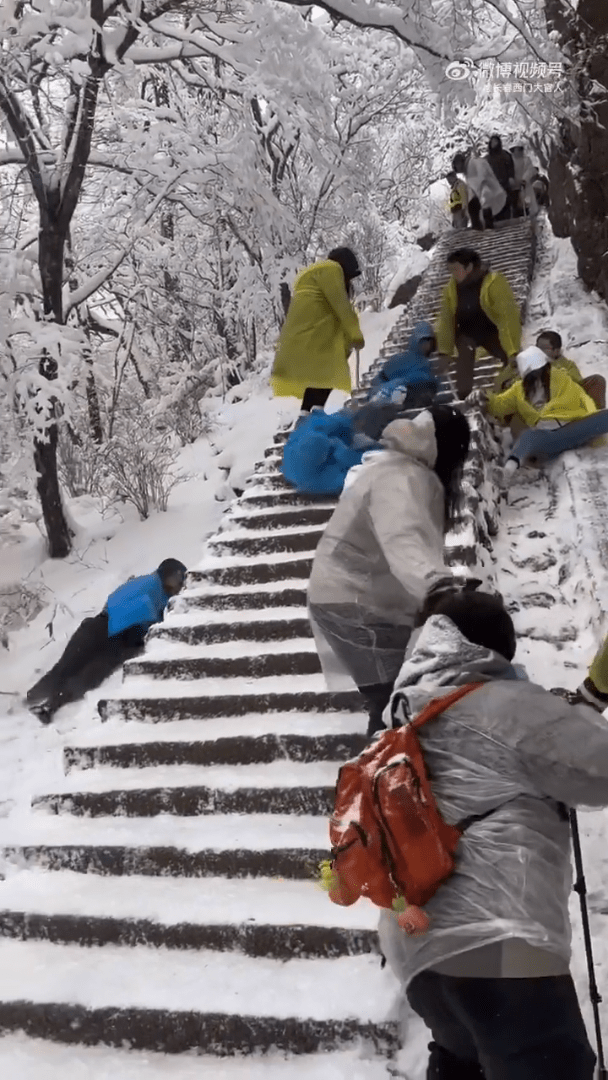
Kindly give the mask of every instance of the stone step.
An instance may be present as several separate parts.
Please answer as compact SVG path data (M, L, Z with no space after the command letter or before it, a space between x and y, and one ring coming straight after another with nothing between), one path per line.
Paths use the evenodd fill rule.
M125 697L99 701L98 710L102 720L119 718L126 721L142 721L156 723L192 719L202 719L244 715L248 713L297 712L336 712L347 711L360 712L363 706L358 691L346 691L334 693L313 691L297 693L286 691L281 692L220 694L204 696L166 697Z
M261 490L256 494L253 488L253 493L249 495L245 494L238 500L238 507L245 511L251 508L287 507L291 509L296 509L302 507L318 507L334 508L336 500L332 500L327 496L314 496L297 492L293 489L278 491L270 493Z
M32 804L35 808L58 814L63 813L92 818L115 816L134 818L151 818L160 815L171 815L179 817L193 817L216 814L229 814L310 815L328 817L333 810L335 785L324 787L305 787L291 786L272 788L251 788L244 786L230 792L202 786L141 788L127 791L121 789L121 779L116 777L116 790L104 792L75 791L63 794L50 794L34 798ZM337 778L338 767L336 763L334 771Z
M316 674L322 670L316 652L309 651L293 653L274 653L236 657L211 657L153 660L143 657L129 661L124 666L125 676L148 676L156 679L173 678L187 680L209 678L225 678L240 677L257 678L295 674L299 675Z
M365 735L357 733L318 734L315 726L315 734L310 735L269 733L256 736L227 737L201 741L170 741L122 742L111 745L91 746L64 746L63 756L66 773L76 769L84 770L106 766L116 768L144 768L152 766L199 765L203 766L263 764L281 760L286 768L293 762L345 761L359 753L366 744Z
M160 816L152 818L92 818L37 813L23 823L6 820L0 823L0 858L18 869L61 870L116 876L131 875L195 878L218 877L241 878L278 877L290 880L316 880L319 862L328 857L329 841L327 820L324 816L250 814L246 815L206 815L199 817Z
M238 586L258 584L267 584L274 582L297 579L307 582L312 568L312 556L286 560L258 561L244 561L215 569L190 572L190 579L193 584L204 583L229 586Z
M200 879L86 877L68 871L53 873L25 870L0 885L0 936L20 940L38 940L91 947L106 945L133 947L138 945L179 950L211 950L272 959L331 957L377 953L378 910L366 900L344 909L330 903L325 893L313 882L242 879L235 881L220 878Z
M209 550L215 555L220 555L224 552L244 556L255 556L263 554L271 554L279 552L311 552L315 550L318 543L323 535L324 529L316 528L308 528L297 532L291 532L286 529L278 532L263 534L259 536L240 536L232 537L229 532L217 535L213 540L209 541Z
M31 1036L63 1042L106 1045L180 1054L192 1049L220 1056L275 1050L297 1054L339 1049L364 1039L385 1052L397 1041L395 1013L396 979L381 968L377 955L320 959L261 960L234 953L175 951L107 946L92 950L37 941L22 942L6 939L0 942L0 1032L22 1030Z
M260 642L283 641L295 638L312 638L312 633L308 616L295 616L281 619L240 620L232 622L180 623L165 622L154 627L151 632L151 639L158 639L170 641L177 641L193 645L202 644L212 644L233 641L255 641Z
M190 611L196 609L220 611L237 610L264 610L271 607L306 607L306 588L285 588L283 589L247 591L248 592L207 594L203 593L195 594L185 594L179 597L179 604L172 607L171 611Z
M325 525L335 510L335 505L319 507L304 507L300 509L284 509L277 508L272 512L252 513L240 506L232 516L230 520L237 524L239 529L272 529L289 528L301 526Z

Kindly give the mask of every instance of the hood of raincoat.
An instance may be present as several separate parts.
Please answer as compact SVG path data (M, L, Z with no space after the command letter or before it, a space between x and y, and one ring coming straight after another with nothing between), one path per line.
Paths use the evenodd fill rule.
M410 337L407 350L393 355L383 366L375 376L372 382L372 392L386 387L386 383L397 384L404 387L420 383L427 384L437 391L438 383L433 373L429 360L420 350L420 342L426 338L435 338L434 330L430 323L422 321L415 326Z
M385 720L406 721L432 700L469 681L482 682L481 686L419 730L420 743L439 811L446 822L455 826L468 821L456 851L454 871L425 907L431 926L424 938L408 938L390 912L381 912L380 949L397 976L406 986L422 970L452 967L451 974L471 975L470 964L500 944L497 976L501 976L521 943L529 971L519 971L514 977L534 975L534 964L546 958L568 970L571 934L568 903L572 884L568 819L563 806L605 806L608 801L608 724L588 706L570 706L538 685L517 678L511 664L495 653L469 643L446 616L433 616L425 625L409 659L403 664Z
M389 450L395 450L433 468L437 459L437 446L434 420L432 414L426 409L413 420L403 418L392 421L385 429L382 435L381 442Z

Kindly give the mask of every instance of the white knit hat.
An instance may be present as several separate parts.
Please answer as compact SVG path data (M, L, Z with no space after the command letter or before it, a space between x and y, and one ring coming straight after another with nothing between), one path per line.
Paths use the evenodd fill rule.
M530 346L517 355L517 364L520 376L522 379L528 374L534 371L539 370L549 363L547 356L541 349L536 346Z

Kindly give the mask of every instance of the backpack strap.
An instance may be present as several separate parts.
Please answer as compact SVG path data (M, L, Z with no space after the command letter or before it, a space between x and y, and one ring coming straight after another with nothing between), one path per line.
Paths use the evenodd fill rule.
M426 723L438 716L467 695L486 684L479 682L464 685L451 693L443 697L432 699L427 705L411 722L412 727L416 731Z

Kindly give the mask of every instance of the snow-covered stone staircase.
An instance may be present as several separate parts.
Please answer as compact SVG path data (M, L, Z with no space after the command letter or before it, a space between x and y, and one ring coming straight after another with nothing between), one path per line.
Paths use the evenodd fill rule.
M334 504L294 495L278 472L285 433L280 433L209 546L204 562L189 574L186 591L173 602L164 622L153 629L144 655L126 665L122 695L99 703L100 723L64 749L65 780L36 799L31 816L1 822L0 852L7 879L0 884L0 1029L67 1043L213 1055L253 1054L273 1050L290 1054L326 1053L364 1044L369 1052L389 1055L398 1045L397 985L377 954L375 908L363 901L346 910L332 905L314 881L318 862L328 854L327 818L339 765L363 746L366 723L357 691L326 692L306 615L305 590L314 551ZM497 449L485 421L473 416L473 446L465 477L465 505L458 529L447 537L446 558L453 567L475 566L491 574L491 537L497 527L491 471ZM513 226L512 244L520 250L522 226Z

